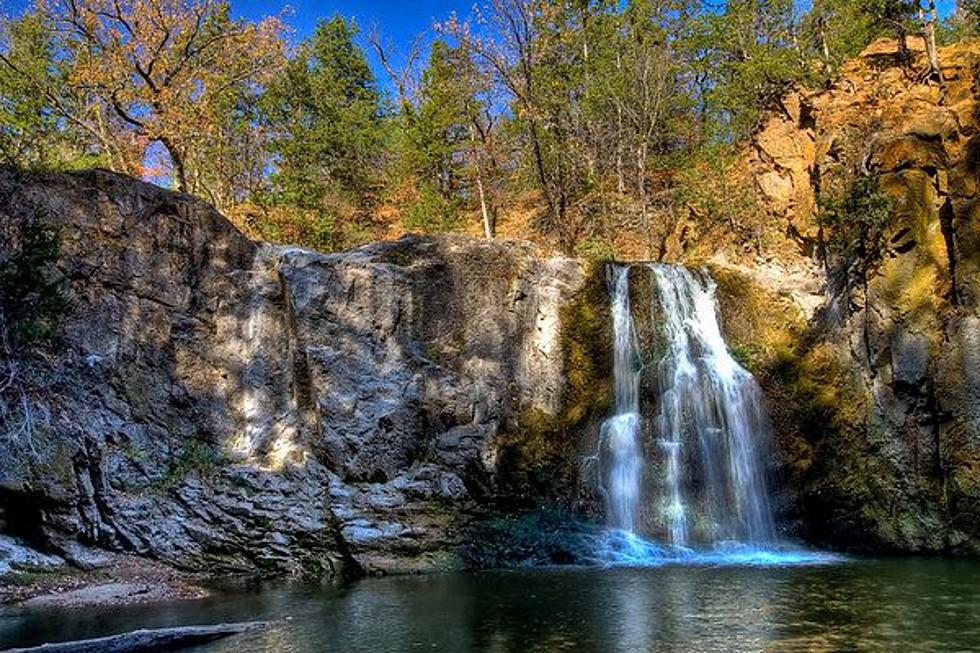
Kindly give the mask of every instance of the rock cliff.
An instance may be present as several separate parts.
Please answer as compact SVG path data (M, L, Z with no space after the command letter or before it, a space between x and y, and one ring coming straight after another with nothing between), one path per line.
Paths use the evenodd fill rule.
M47 351L0 362L0 534L6 559L94 565L100 549L131 552L189 569L284 572L317 575L452 568L481 563L562 560L564 519L539 510L525 522L505 521L539 506L588 514L598 505L583 468L611 399L608 301L601 269L547 254L527 243L495 243L461 237L406 238L330 255L251 242L202 201L106 172L35 175L0 169L0 215L11 224L34 217L60 230L63 250L56 267L67 283L72 309L58 341ZM958 45L941 51L944 84L921 82L896 60L894 43L876 42L827 89L790 92L744 150L736 172L759 196L764 236L752 256L724 247L708 262L718 282L727 336L734 352L761 380L772 414L780 478L779 514L791 533L826 545L901 552L980 551L980 119L976 101L980 45ZM821 203L857 178L874 176L893 206L876 257L859 261L828 246L833 233L816 218ZM24 541L44 553L17 550Z
M577 429L603 411L603 384L588 375L593 392L575 392L576 352L599 335L571 332L569 321L591 286L581 263L545 255L527 243L500 244L460 237L408 238L332 255L252 243L209 206L197 199L105 172L34 176L7 169L0 171L0 215L11 222L34 216L61 230L62 251L57 267L67 282L72 308L58 342L38 355L3 361L11 382L4 387L0 479L0 530L83 565L89 547L132 552L187 568L324 574L459 567L470 523L494 512L496 504L531 507L537 499L561 497L556 506L576 501Z
M980 168L980 116L976 99L980 48L975 42L942 49L943 84L922 82L912 67L900 66L894 41L879 41L847 65L829 89L792 91L743 152L738 171L756 190L766 210L761 217L769 237L767 251L741 268L723 260L716 270L727 282L728 327L737 349L753 364L769 393L782 448L784 469L801 529L813 540L840 546L897 551L980 551L980 334L978 172ZM824 200L861 177L874 177L893 207L878 249L867 256L847 256L829 246L835 232L815 219Z

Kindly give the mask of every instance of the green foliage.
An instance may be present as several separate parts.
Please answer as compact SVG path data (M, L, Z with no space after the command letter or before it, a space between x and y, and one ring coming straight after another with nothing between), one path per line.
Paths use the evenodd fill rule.
M893 199L888 194L880 190L878 176L862 176L851 183L841 193L821 198L817 222L830 232L826 242L829 250L848 259L857 259L868 265L879 259L884 249L884 231L892 217Z
M428 64L421 74L417 104L406 102L395 120L396 129L393 140L393 154L389 169L391 189L397 203L404 207L404 226L408 229L426 232L445 231L461 226L461 212L476 196L476 176L482 172L475 167L481 122L486 105L480 98L480 80L471 62L459 48L452 48L440 39L432 43Z
M228 3L197 0L166 4L155 21L127 21L154 2L113 4L111 0L35 3L23 16L0 18L0 157L19 166L70 168L95 165L176 182L236 217L252 235L330 251L405 228L427 232L460 229L478 211L491 237L500 214L527 232L507 235L540 237L568 252L602 259L605 242L652 253L659 238L662 255L686 215L709 227L728 224L741 242L758 239L759 226L744 218L755 210L727 180L723 165L790 86L827 84L845 62L877 37L922 33L929 4L910 0L738 0L714 4L699 0L490 1L468 24L453 17L441 26L423 67L392 71L393 56L381 57L398 90L397 104L382 97L353 23L338 16L322 21L288 56L280 19L233 20ZM944 25L938 37L945 41L977 35L979 2L968 0ZM72 28L72 10L90 24L84 31ZM164 154L162 163L147 154L151 144Z
M957 10L943 22L937 35L940 45L944 45L980 36L980 0L964 0L957 3Z
M810 81L823 84L830 81L837 73L844 61L855 56L875 38L881 34L884 28L868 10L868 5L862 0L816 0L811 9L801 20L801 34L806 50L820 64L809 71Z
M900 40L900 47L904 48L905 35L918 31L916 22L920 9L920 0L862 0L861 5L862 11L866 17L879 27L880 33L889 33ZM906 57L908 53L903 53Z
M433 233L451 231L460 225L460 202L458 198L452 197L447 198L429 185L422 187L419 199L409 207L404 222L407 229L424 233Z
M355 25L336 16L319 24L311 37L303 43L283 74L269 85L261 99L264 120L273 135L268 146L274 169L270 177L271 189L267 196L272 203L318 214L311 226L318 247L337 242L338 238L327 233L334 225L337 213L366 208L376 187L384 142L384 128L376 83L363 51L354 41L357 30Z
M466 86L465 61L443 41L437 40L432 45L429 62L421 77L420 102L418 108L409 115L406 126L407 145L406 162L417 176L438 185L441 192L446 196L459 186L462 175L463 157L468 139L468 130L471 114L479 110L473 89Z
M796 45L797 27L792 0L733 0L725 3L724 11L718 13L708 12L700 18L701 30L700 40L708 54L715 80L706 96L707 107L715 123L713 132L723 142L744 135L755 126L760 111L772 105L793 82L799 80L802 74L801 55Z
M614 248L608 241L597 238L588 238L579 243L576 247L575 254L579 257L589 261L600 262L606 262L615 260L615 252Z
M29 168L70 168L96 165L102 161L101 156L86 154L82 149L78 132L73 126L65 123L51 107L43 89L50 86L65 86L67 71L65 64L57 59L52 28L36 13L27 12L22 17L0 21L0 154L7 163Z
M175 458L161 484L163 488L171 488L177 486L191 473L202 474L212 472L227 463L227 456L211 443L198 435L194 435L186 444L179 455Z
M57 231L47 228L34 219L20 225L12 236L13 247L8 257L0 263L0 336L3 350L8 353L37 346L53 338L69 308L69 304L64 289L64 279L52 269L60 252L60 240Z

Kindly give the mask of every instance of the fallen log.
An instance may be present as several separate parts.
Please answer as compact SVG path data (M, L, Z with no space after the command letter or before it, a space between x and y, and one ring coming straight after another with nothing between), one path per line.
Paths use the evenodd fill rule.
M126 633L99 638L55 643L48 643L38 646L24 648L8 649L0 653L136 653L171 650L208 643L226 637L264 629L270 626L270 622L244 622L197 626L188 626L153 629L142 629Z

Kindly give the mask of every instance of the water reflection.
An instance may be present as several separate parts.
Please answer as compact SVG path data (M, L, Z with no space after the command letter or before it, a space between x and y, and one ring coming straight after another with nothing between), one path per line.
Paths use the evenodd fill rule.
M74 613L16 612L0 613L0 646L36 643L44 639L94 636L139 627L252 619L277 619L281 622L270 631L197 649L233 653L332 651L368 652L401 651L481 651L490 653L572 651L829 651L872 650L935 651L980 649L980 563L971 561L923 560L854 561L817 567L690 567L539 570L367 580L345 589L285 589L149 608Z

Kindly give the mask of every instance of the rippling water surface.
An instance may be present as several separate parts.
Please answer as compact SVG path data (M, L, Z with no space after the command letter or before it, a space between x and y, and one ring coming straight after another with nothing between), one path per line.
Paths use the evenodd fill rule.
M373 653L389 651L505 652L532 651L931 651L980 650L980 562L934 559L859 560L802 566L666 566L655 568L574 568L368 579L344 588L288 588L213 597L202 601L150 607L96 611L42 612L7 611L0 615L0 647L59 639L89 637L143 627L256 619L281 620L271 631L217 643L197 651L258 652L343 651Z

